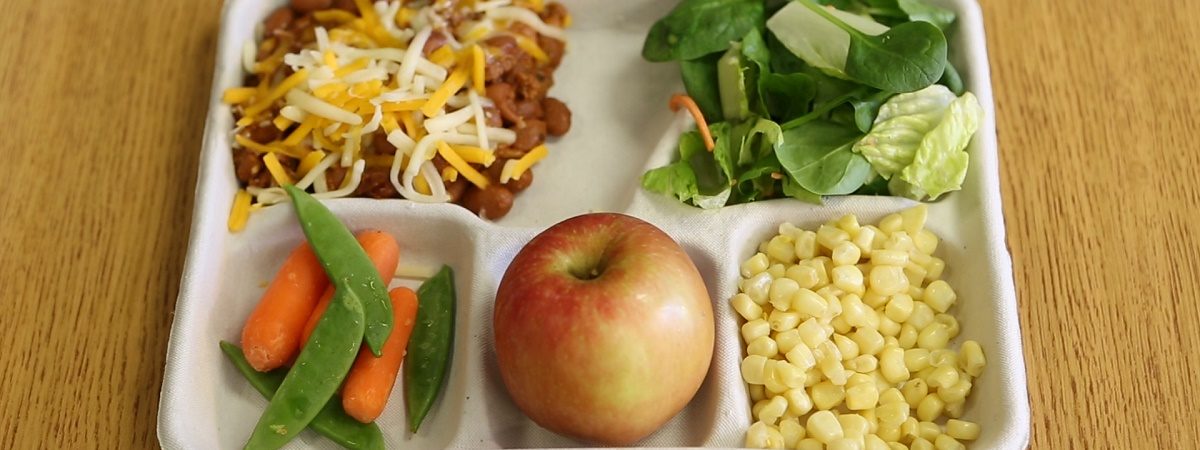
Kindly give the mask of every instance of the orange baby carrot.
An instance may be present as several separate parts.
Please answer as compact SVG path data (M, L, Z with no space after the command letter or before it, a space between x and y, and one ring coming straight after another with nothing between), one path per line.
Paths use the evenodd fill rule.
M242 332L242 345L244 356L255 370L265 372L282 366L296 355L301 345L302 332L321 294L329 285L328 279L322 267L308 244L304 243L291 252L246 322Z
M407 288L402 287L391 290L390 295L394 317L394 329L384 345L382 355L377 358L368 349L362 348L343 385L342 396L343 407L347 414L364 423L372 422L382 414L395 383L416 319L418 301L415 292Z
M385 283L391 280L399 262L400 250L395 238L386 232L375 230L367 230L357 234L357 240L373 263ZM333 286L329 286L316 304L315 308L311 309L306 324L303 328L302 343L306 343L309 337L327 308L333 296Z
M669 101L669 106L672 111L676 111L681 107L686 108L694 118L707 150L711 153L716 145L711 134L708 124L698 106L692 98L684 94L674 94Z

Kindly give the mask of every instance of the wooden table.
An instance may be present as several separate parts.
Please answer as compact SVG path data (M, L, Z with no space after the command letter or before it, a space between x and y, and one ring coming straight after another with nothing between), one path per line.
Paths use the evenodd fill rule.
M983 0L999 120L1004 202L1020 302L1036 448L1198 448L1200 373L1200 190L1195 175L1200 164L1200 96L1195 88L1200 77L1200 9L1171 1ZM7 162L0 197L0 448L143 448L157 445L155 425L165 350L184 256L218 23L219 2L181 1L95 3L82 7L68 0L5 1L0 26L9 37L0 41L0 153Z

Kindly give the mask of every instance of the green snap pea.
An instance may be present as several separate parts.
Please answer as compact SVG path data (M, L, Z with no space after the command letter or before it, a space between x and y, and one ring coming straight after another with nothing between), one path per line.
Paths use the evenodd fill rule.
M355 450L384 450L384 440L379 427L374 423L365 424L357 421L345 413L337 396L327 402L308 425L309 428L348 449ZM282 383L286 375L286 370L281 369L263 373L257 371L247 362L241 349L232 343L222 341L219 345L227 357L250 384L267 399L271 399Z
M372 353L377 357L382 356L382 349L393 327L393 315L387 289L387 283L380 276L374 265L348 229L322 204L304 191L289 185L284 187L292 198L297 216L314 252L337 290L351 289L362 302L366 322L365 339Z
M417 293L419 304L415 325L408 344L408 353L403 365L408 415L411 431L415 433L428 413L441 390L450 365L454 336L455 308L455 289L452 269L444 265L439 272L420 286Z

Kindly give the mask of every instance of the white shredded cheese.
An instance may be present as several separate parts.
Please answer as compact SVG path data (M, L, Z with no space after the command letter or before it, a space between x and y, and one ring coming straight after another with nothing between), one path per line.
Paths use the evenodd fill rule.
M470 121L474 110L468 107L464 107L450 113L446 113L436 117L428 119L424 122L424 126L428 133L432 134L437 133L441 133L455 128Z
M539 33L546 36L562 41L566 41L566 35L562 29L548 25L535 13L531 10L519 7L507 6L509 7L498 7L487 11L487 17L500 20L509 20L523 23L529 26Z
M313 197L320 199L338 198L348 196L356 190L361 181L362 173L365 167L365 160L360 159L354 163L353 167L350 174L349 182L343 184L343 186L338 190L314 194Z
M286 99L289 105L293 105L309 113L335 121L356 125L362 124L362 117L321 100L311 95L297 89L293 89L286 94Z
M481 133L477 130L481 128L486 129L486 117L478 95L472 89L467 89L468 97L477 129L476 135L478 136L479 147L486 150L490 150L490 143L486 132Z
M320 178L321 178L328 168L332 166L335 161L340 157L336 154L328 155L315 165L302 179L297 182L296 187L300 189L305 190ZM322 178L320 186L325 186L324 180Z

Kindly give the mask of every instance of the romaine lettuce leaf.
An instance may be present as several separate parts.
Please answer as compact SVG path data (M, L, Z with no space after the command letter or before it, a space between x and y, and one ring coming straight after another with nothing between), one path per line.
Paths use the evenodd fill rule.
M949 89L938 84L919 91L894 96L883 105L870 132L854 146L854 151L863 155L879 175L889 180L889 189L892 194L920 200L925 198L934 199L947 192L960 189L970 157L963 151L977 130L983 112L975 96L969 92L958 98Z

